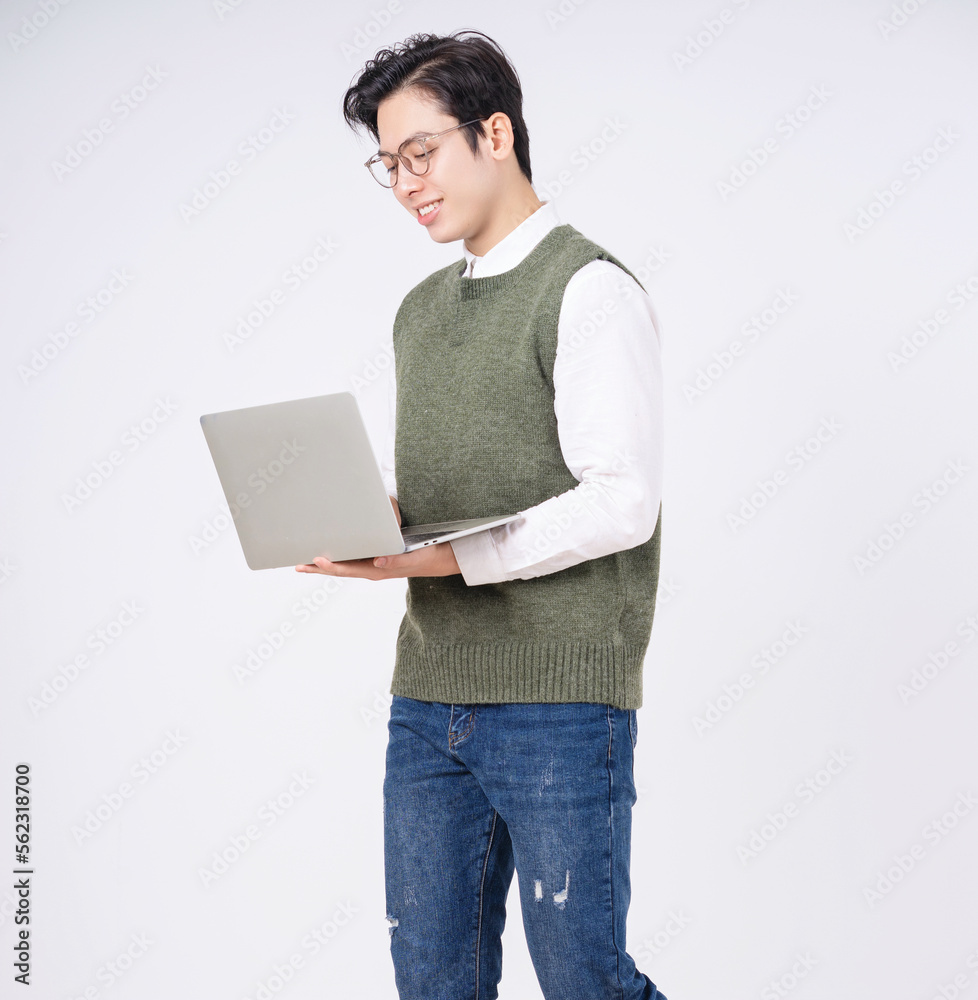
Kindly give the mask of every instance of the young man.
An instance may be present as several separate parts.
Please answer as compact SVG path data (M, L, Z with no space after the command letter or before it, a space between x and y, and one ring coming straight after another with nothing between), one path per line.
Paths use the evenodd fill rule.
M394 447L385 460L385 477L396 512L409 524L522 512L522 518L489 531L398 556L336 563L320 558L299 570L371 579L408 578L407 607L397 641L384 789L386 902L396 982L401 1000L480 1000L497 997L506 897L516 868L528 949L547 1000L666 1000L626 951L633 768L643 662L651 631L659 566L662 416L657 319L645 291L620 261L558 219L552 203L540 201L533 190L519 79L500 48L479 31L417 36L375 55L343 98L346 122L366 129L381 147L367 167L438 243L463 242L464 259L437 271L408 292L394 319Z

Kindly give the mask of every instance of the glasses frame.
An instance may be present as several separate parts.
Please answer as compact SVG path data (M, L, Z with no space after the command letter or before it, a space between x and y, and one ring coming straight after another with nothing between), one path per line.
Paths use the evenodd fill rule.
M399 168L402 162L408 172L416 176L422 176L428 172L430 161L426 143L470 124L487 120L488 117L460 123L438 133L420 136L414 136L404 141L400 146L397 153L390 153L383 151L379 151L368 159L364 164L373 179L381 186L387 190L393 189L397 184ZM403 158L401 151L411 142L419 142L425 157L425 168L420 174L413 170ZM372 164L379 161L384 156L392 157L394 161L393 182L389 185L383 183L380 179L376 177L372 169Z

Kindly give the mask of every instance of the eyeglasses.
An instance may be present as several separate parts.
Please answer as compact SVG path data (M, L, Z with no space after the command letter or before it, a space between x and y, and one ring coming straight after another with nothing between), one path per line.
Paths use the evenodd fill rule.
M397 182L397 172L399 163L403 163L408 171L417 176L425 175L429 167L429 151L426 146L427 142L463 127L485 119L478 119L468 122L464 122L435 134L407 139L399 148L396 154L383 152L379 152L366 161L365 165L378 183L385 188L392 188Z

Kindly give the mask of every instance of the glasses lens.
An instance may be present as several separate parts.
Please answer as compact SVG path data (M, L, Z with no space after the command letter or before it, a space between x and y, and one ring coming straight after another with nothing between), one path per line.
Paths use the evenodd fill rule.
M370 168L371 172L377 181L386 187L391 187L394 179L394 167L395 161L389 156L384 155L370 161Z
M428 159L423 145L418 140L413 140L404 144L399 151L399 156L405 163L409 171L420 176L426 172L428 165ZM386 187L392 187L396 183L397 169L397 161L387 154L378 154L377 158L370 161L370 168L371 172L378 182Z
M400 155L412 173L420 175L426 173L428 162L424 147L418 140L412 140L404 144L399 151Z

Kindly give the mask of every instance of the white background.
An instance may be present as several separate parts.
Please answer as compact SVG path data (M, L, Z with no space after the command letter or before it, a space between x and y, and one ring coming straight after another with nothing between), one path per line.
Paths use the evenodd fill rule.
M975 682L978 613L975 364L978 7L971 1L857 0L637 3L330 3L79 0L64 5L6 0L0 5L2 420L2 827L0 869L13 872L13 767L32 765L32 994L12 984L14 874L0 881L0 995L133 998L395 997L384 900L381 790L394 639L403 609L404 582L345 581L246 568L198 422L200 413L355 388L378 450L385 430L384 368L393 315L404 294L429 272L463 256L460 245L436 245L362 169L373 146L342 123L339 100L366 58L414 32L479 28L501 43L522 77L536 191L568 222L623 260L647 285L662 321L666 454L660 590L639 716L628 949L670 1000L769 997L978 997ZM336 249L233 351L224 338L323 239ZM501 997L539 997L512 890ZM282 109L295 118L250 160L238 150ZM751 341L741 331L786 289L796 301ZM260 835L216 877L203 878L221 852L231 857L250 825ZM269 655L245 681L234 670L257 650ZM207 186L232 158L241 168L224 188ZM284 987L275 970L296 954L303 964ZM294 632L274 652L262 642L287 624ZM303 942L318 927L326 944L316 955ZM802 637L791 646L775 645L792 623ZM183 217L198 190L204 209ZM150 68L162 81L138 91Z

